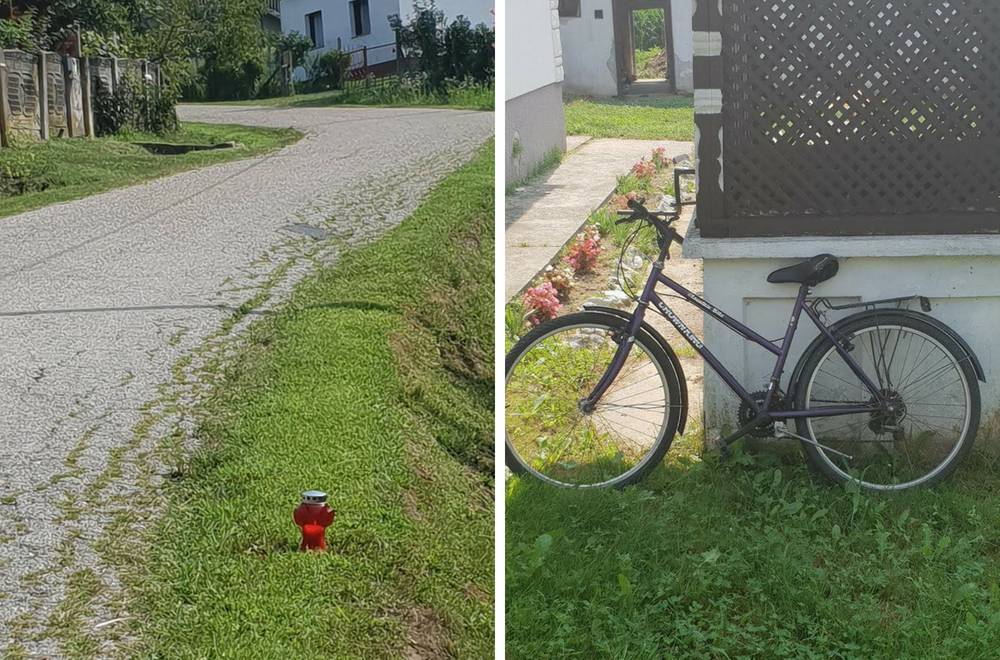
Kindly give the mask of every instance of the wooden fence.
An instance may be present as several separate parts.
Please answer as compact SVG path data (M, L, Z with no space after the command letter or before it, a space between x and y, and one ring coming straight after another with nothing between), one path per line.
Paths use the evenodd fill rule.
M0 55L0 146L9 146L11 136L15 135L44 140L57 137L88 137L94 134L93 101L97 88L112 92L126 74L155 85L162 83L159 65L145 60L132 60L113 58L78 58L51 52L30 53L17 50L1 50Z

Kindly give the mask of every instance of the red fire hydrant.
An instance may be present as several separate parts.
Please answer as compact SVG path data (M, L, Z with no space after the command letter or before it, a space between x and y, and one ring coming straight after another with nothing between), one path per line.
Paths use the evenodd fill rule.
M300 551L311 550L326 550L325 529L333 523L336 513L327 503L327 494L321 491L312 490L302 493L302 501L293 514L294 522L301 528L302 536Z

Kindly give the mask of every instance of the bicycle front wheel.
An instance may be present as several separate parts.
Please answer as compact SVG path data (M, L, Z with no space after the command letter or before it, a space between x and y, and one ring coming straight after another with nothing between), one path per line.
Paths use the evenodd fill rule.
M819 444L802 443L811 464L834 481L852 481L870 490L891 491L935 484L949 475L971 450L979 426L980 398L977 378L969 356L945 331L919 317L890 312L866 315L844 326L838 334L852 359L879 389L882 396L874 396L829 340L807 356L796 388L799 409L844 405L874 405L879 398L884 402L877 411L843 416L800 419L797 424L799 434Z
M618 348L627 337L627 320L598 312L580 312L546 322L525 336L507 355L505 410L507 462L513 472L530 474L553 485L576 488L621 487L641 479L667 452L679 423L682 404L679 374L657 340L641 330L620 373L592 411L581 405L607 371Z

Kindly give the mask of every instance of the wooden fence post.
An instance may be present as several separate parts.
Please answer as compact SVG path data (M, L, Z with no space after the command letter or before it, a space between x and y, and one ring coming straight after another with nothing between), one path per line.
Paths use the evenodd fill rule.
M84 134L87 137L94 137L91 86L91 78L89 61L89 57L80 57L80 74L82 95Z
M5 147L10 147L9 137L10 120L9 116L7 66L2 52L0 52L0 146Z
M108 93L114 93L118 85L120 78L119 79L120 73L119 62L117 57L111 57L111 87Z
M49 104L47 78L47 65L46 52L42 49L38 54L37 77L37 83L39 110L39 133L42 140L49 140L49 125L48 108Z

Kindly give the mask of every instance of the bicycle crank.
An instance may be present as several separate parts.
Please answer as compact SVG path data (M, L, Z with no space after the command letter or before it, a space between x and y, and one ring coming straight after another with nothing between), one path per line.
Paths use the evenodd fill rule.
M787 422L780 422L775 424L775 437L780 438L790 438L797 439L829 452L839 455L848 459L853 459L853 456L826 446L812 439L804 437L792 432L787 429Z

